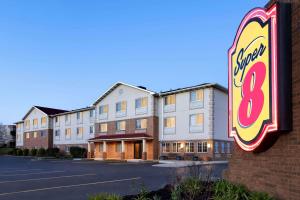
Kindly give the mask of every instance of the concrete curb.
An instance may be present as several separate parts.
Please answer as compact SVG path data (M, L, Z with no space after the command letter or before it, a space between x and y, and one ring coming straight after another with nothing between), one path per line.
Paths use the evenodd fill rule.
M211 165L222 164L226 164L229 162L227 161L185 161L167 160L162 160L158 162L160 163L152 166L157 167L165 167L174 168L187 167L197 165Z

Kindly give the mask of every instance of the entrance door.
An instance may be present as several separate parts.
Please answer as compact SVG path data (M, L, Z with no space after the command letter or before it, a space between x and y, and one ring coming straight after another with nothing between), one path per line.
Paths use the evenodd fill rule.
M142 159L142 142L135 142L134 145L134 159Z

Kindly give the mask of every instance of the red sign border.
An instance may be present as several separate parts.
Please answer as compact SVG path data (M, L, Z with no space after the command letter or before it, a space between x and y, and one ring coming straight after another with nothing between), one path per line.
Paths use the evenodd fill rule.
M277 75L278 67L278 59L277 34L278 25L277 20L277 4L274 4L270 9L266 10L262 8L256 8L247 13L240 24L235 37L234 42L230 49L228 51L228 64L229 68L228 73L228 86L229 90L228 113L228 136L234 138L237 143L239 147L246 151L252 151L256 149L262 142L268 133L274 132L278 130L278 79ZM236 130L233 129L232 122L232 87L231 72L232 74L231 58L232 52L236 49L237 41L244 27L247 23L247 22L253 18L260 18L264 23L271 18L271 48L272 56L271 60L272 84L272 123L268 124L264 124L256 140L250 144L246 144L241 141L238 136Z

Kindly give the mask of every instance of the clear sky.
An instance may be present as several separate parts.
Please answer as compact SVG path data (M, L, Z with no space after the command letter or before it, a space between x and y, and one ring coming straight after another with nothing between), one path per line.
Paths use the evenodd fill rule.
M206 82L216 82L227 87L227 51L233 41L237 27L245 14L254 7L263 7L268 0L238 0L232 1L190 0L97 0L80 1L76 0L17 0L1 0L0 5L0 84L1 88L0 101L0 122L8 124L21 120L32 105L36 105L66 109L75 109L90 105L106 90L116 82L120 81L135 85L142 85L157 92L182 87L190 86Z

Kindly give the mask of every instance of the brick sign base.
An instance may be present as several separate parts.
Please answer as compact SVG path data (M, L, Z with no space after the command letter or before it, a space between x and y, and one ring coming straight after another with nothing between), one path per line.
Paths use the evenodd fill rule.
M263 152L257 153L251 153L243 151L236 145L235 145L233 154L230 160L228 169L224 175L226 179L232 182L242 184L246 186L251 190L256 191L261 191L269 193L278 199L287 199L300 200L300 0L291 0L292 8L292 31L291 29L292 37L292 100L293 122L293 131L286 133L281 133L279 137L273 145L273 146Z

